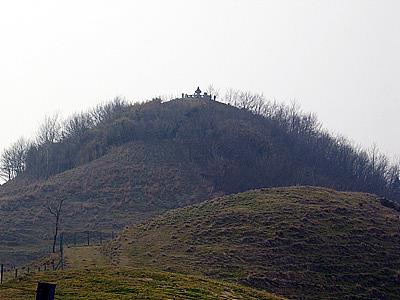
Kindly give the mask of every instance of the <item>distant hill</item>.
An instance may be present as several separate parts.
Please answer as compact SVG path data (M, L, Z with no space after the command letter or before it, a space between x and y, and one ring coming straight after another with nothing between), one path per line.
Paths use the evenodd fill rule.
M155 100L140 104L127 104L119 100L97 108L89 113L73 116L61 127L52 119L47 120L35 142L27 145L26 152L16 164L6 165L2 172L13 178L0 188L0 239L2 243L0 250L0 261L11 263L21 263L50 249L53 226L53 218L45 208L47 202L64 200L61 218L61 230L68 232L91 230L118 230L127 224L140 222L164 211L200 202L220 195L240 192L256 188L297 185L307 185L331 187L341 190L366 191L396 199L398 179L396 169L377 156L372 161L365 152L358 150L320 130L318 122L310 115L304 115L281 106L256 110L244 105L240 108L205 99L177 99L166 102ZM394 205L386 200L386 205Z
M383 207L375 196L368 194L341 192L322 188L304 187L261 189L223 197L185 208L171 211L144 223L127 228L118 239L103 249L117 266L139 266L190 274L195 274L238 282L286 296L290 299L399 299L400 291L400 212Z

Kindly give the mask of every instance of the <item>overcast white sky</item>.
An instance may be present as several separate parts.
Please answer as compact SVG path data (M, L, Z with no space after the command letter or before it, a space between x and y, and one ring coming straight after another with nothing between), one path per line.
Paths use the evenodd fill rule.
M175 0L109 1L95 0L63 1L55 0L39 1L0 0L0 150L22 135L30 136L46 114L58 111L65 115L82 110L120 94L131 100L144 100L160 94L178 94L192 91L199 85L204 87L211 83L223 90L230 87L264 93L269 98L287 102L295 98L304 110L316 112L326 128L343 134L358 143L368 146L375 142L382 150L392 156L400 153L399 125L400 97L400 0L378 0L303 0L212 0Z

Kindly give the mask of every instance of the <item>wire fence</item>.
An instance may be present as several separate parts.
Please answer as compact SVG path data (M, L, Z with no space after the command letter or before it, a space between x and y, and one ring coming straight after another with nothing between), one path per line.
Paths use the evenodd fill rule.
M88 245L86 246L95 245L100 245L104 243L102 242L108 241L113 239L117 236L114 231L81 231L79 232L63 232L63 240L65 246L71 246Z
M4 284L8 281L22 277L32 273L55 271L65 268L64 248L88 246L98 246L117 237L117 234L113 231L76 231L70 232L66 231L59 234L57 240L57 249L56 253L49 253L49 256L35 261L31 263L21 266L17 266L4 262L0 262L0 284Z

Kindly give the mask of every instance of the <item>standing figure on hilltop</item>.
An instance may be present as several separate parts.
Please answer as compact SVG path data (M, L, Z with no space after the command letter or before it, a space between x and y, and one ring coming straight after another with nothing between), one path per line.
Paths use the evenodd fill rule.
M198 86L195 92L195 96L196 98L200 98L203 96L201 94L202 92Z

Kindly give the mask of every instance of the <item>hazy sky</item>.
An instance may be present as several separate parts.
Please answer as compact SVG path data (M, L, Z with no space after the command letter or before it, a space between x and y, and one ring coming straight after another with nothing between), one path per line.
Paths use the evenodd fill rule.
M119 95L131 100L143 100L159 94L176 94L192 92L198 85L205 87L211 83L223 90L230 87L264 93L268 98L286 102L296 99L304 110L316 112L326 128L343 134L358 143L368 146L375 142L382 150L392 156L400 153L399 125L400 93L400 0L337 0L293 1L243 0L183 1L165 0L120 1L84 0L76 1L0 0L0 150L22 135L30 136L46 114L58 111L65 115L85 109Z

